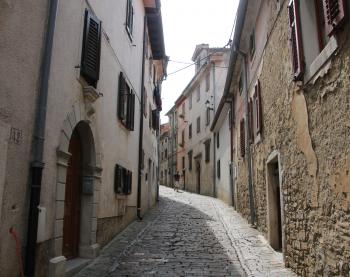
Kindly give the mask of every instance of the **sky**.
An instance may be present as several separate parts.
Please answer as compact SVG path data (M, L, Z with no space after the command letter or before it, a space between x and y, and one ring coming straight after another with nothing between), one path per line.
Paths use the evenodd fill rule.
M236 11L239 0L162 0L161 3L164 36L166 53L170 58L167 69L168 76L162 85L162 104L161 120L162 124L168 122L168 117L164 115L169 111L172 106L194 75L194 65L177 73L171 74L174 72L189 65L188 63L194 63L191 59L197 44L207 43L211 47L222 47L226 45L230 38L235 19Z

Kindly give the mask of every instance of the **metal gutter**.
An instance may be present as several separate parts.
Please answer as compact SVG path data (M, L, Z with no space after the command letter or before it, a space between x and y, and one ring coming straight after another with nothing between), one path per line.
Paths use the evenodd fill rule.
M30 185L30 197L28 223L27 236L27 242L25 262L25 272L26 276L30 277L34 276L35 272L36 245L37 243L38 219L41 189L42 179L42 172L45 165L43 160L43 156L45 137L46 120L47 108L48 90L52 55L53 43L59 0L50 0L49 7L48 22L44 46L43 59L42 57L39 91L34 131L33 150L33 158L30 171L31 176Z

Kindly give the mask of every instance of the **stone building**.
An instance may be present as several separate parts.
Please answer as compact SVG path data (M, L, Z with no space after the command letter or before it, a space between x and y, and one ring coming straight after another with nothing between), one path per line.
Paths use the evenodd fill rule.
M72 273L98 254L100 249L137 217L141 217L155 202L157 193L156 179L158 162L157 135L159 131L159 119L161 84L166 72L167 59L165 53L160 5L159 0L101 2L94 0L70 1L40 1L35 4L27 4L22 1L0 1L1 24L0 29L2 40L0 51L2 76L0 94L0 271L3 276L18 276L20 268L16 254L16 241L23 243L26 271L26 276L41 276L62 276L66 273Z
M263 233L273 248L283 253L285 264L301 276L348 276L350 268L350 225L349 170L350 148L346 142L349 138L350 68L350 25L348 19L350 6L347 1L301 1L297 0L283 1L253 1L241 0L239 5L229 67L223 96L213 122L212 128L226 117L229 109L232 113L232 161L236 169L235 196L237 210Z
M166 186L171 186L171 178L169 167L169 161L171 148L170 135L170 127L169 123L165 123L160 126L160 130L159 151L159 157L160 177L159 175L160 184Z
M201 44L196 46L192 59L195 63L195 75L186 87L177 101L179 122L183 125L182 130L178 132L179 138L178 162L182 165L182 169L186 190L206 195L215 195L215 180L214 176L215 142L215 138L210 131L210 124L212 121L213 113L216 109L218 105L218 101L221 97L224 87L230 50L227 48L210 48L208 44ZM224 195L219 189L219 194Z

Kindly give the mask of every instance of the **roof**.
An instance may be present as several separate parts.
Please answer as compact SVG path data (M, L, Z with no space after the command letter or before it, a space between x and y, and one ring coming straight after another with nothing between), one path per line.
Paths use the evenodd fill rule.
M164 39L162 20L161 7L160 0L144 0L145 7L147 19L147 23L149 38L151 45L152 52L152 56L154 60L159 60L166 59Z

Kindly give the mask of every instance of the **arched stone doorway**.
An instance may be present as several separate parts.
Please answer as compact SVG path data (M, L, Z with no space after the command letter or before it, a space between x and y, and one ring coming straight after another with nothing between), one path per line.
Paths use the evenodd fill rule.
M93 258L97 256L99 252L99 246L96 242L97 220L97 208L99 197L99 189L101 182L101 172L99 156L96 152L96 146L92 129L89 121L84 120L84 109L77 103L64 122L57 154L58 159L57 166L56 205L53 247L53 257L50 261L49 272L49 276L64 276L66 269L66 260L74 260L74 258Z

